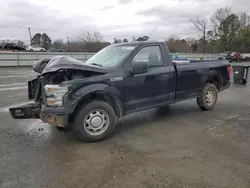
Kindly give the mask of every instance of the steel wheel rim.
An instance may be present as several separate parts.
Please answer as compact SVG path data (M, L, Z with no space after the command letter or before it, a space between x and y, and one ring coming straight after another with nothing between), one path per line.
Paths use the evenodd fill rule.
M100 109L93 109L95 110L91 110L85 117L83 123L84 128L87 133L91 135L96 136L100 135L106 131L108 127L110 122L110 118L108 114L104 110Z
M207 104L212 104L214 101L215 95L214 97L214 92L210 89L209 89L206 94L206 100Z

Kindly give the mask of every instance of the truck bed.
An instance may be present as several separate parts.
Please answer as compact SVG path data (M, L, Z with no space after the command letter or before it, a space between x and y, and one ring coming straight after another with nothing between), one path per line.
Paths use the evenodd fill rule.
M219 91L229 87L230 81L227 68L230 65L228 61L206 61L208 62L186 63L174 63L174 65L176 72L176 96L175 100L176 102L190 98L193 98L199 96L202 86L204 82L208 81L212 83L214 82L216 84Z

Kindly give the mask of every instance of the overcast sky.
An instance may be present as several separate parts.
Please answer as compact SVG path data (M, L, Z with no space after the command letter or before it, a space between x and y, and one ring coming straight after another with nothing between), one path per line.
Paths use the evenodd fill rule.
M235 12L246 12L250 13L250 0L160 0L0 0L0 39L21 39L27 41L29 40L28 27L31 27L32 34L45 32L54 40L58 38L66 39L67 36L77 35L87 30L92 31L100 31L106 40L111 41L114 37L121 38L127 38L131 40L133 36L137 37L141 35L148 35L151 39L162 40L172 35L183 37L189 37L196 36L196 32L190 29L190 24L188 20L197 16L202 17L207 17L219 8L227 6L232 8Z

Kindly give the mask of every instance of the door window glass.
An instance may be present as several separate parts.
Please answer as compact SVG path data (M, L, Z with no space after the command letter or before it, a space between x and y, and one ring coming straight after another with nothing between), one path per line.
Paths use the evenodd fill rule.
M132 62L132 64L138 64L140 63L149 65L147 66L149 67L154 67L163 66L162 56L161 55L161 51L159 46L147 46L149 47L145 47L140 50L133 59Z

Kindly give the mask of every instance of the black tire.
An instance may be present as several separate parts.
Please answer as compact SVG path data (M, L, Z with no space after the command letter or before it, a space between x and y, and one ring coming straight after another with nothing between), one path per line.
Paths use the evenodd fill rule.
M56 128L59 132L66 133L70 132L71 131L70 127L64 128L66 127L56 127Z
M30 52L33 52L33 49L31 49Z
M62 127L56 127L56 129L60 132L65 132L65 129Z
M78 110L77 111L73 121L73 134L79 139L86 142L97 142L105 139L109 137L112 133L115 127L116 122L117 118L114 110L111 105L106 102L97 100L99 101L92 101L84 105ZM99 118L101 122L100 124L105 128L100 129L100 134L92 135L96 133L94 132L91 133L91 128L93 127L94 128L91 123L94 118ZM101 115L99 116L93 113L95 112ZM96 116L91 118L91 115ZM101 116L106 116L106 121L104 117ZM87 122L85 121L89 121L89 125ZM107 123L102 123L105 122Z
M197 98L197 103L199 107L203 110L212 110L217 102L218 96L218 90L214 84L208 83L204 86L204 87L201 93L200 97ZM212 99L210 98L208 100L208 96L210 97L212 95ZM210 95L208 94L211 93L212 90L212 94Z

